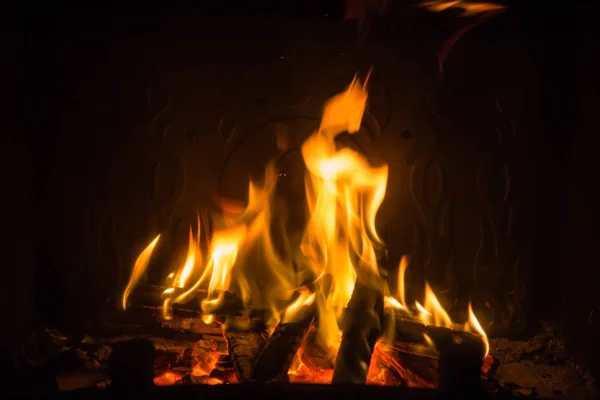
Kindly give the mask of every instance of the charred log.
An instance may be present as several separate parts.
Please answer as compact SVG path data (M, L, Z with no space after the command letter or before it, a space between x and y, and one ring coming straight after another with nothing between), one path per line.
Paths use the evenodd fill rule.
M147 392L153 387L154 369L154 360L155 348L151 341L147 340L132 340L113 344L113 349L110 360L109 367L112 388L118 391L125 392Z
M335 365L335 361L337 353L332 349L319 342L318 337L318 329L311 329L308 333L305 340L302 345L301 360L303 364L314 370L320 370L333 369Z
M436 335L431 335L440 353L439 365L439 389L446 394L448 398L464 398L477 399L483 396L483 387L481 377L481 372L483 360L485 352L483 341L479 338L466 335L448 334L440 334Z
M298 322L279 323L259 357L251 377L252 380L260 382L286 382L288 378L287 374L293 359L296 354L314 321L316 316L316 306L311 306L305 313L303 317Z
M229 353L232 361L238 382L245 382L249 380L255 365L258 356L265 344L266 332L262 332L252 329L252 325L258 324L251 324L250 320L240 316L228 318L225 325L225 336L227 340Z
M365 384L367 380L367 375L372 355L377 341L381 335L384 307L383 295L381 291L374 288L357 282L346 312L341 343L335 365L332 382L336 384Z

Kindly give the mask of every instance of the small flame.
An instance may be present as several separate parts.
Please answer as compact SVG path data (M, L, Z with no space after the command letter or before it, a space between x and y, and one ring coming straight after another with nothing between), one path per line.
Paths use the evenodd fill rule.
M449 316L445 310L442 306L437 297L431 288L428 283L426 283L425 292L425 300L424 307L430 314L429 319L426 323L431 324L431 318L433 319L433 323L437 326L441 326L449 328L453 328L454 324Z
M435 348L435 345L433 341L430 336L425 333L422 334L424 335L422 335L427 345L431 348Z
M398 296L400 304L406 309L407 308L406 304L405 295L405 273L407 268L409 264L409 260L407 256L402 256L400 262L399 266L398 279Z
M485 347L485 358L489 351L489 344L488 339L480 323L473 312L472 307L470 302L468 310L469 314L467 322L463 325L459 325L453 322L449 315L435 294L428 282L425 285L424 305L415 300L414 307L416 314L412 314L406 305L405 298L405 283L404 276L408 265L408 258L402 257L399 267L398 276L398 296L400 300L390 296L385 296L385 305L390 308L405 311L407 318L416 318L426 325L431 325L466 331L467 332L474 332L481 336L483 342ZM424 340L430 347L435 348L433 341L430 337L424 334ZM387 340L392 340L393 336L393 331L388 336Z
M204 314L202 317L202 321L206 324L208 325L213 323L215 320L215 315L213 314Z
M469 315L468 322L478 334L482 336L484 342L485 348L485 352L484 359L489 353L490 347L488 338L480 323L476 317L473 311L471 302L469 302L468 311Z
M283 316L282 321L284 323L296 322L301 314L301 312L314 303L316 295L315 293L310 293L309 289L303 288L300 292L300 294L296 300L286 309Z
M149 261L153 251L161 235L159 233L152 241L140 254L137 259L134 265L131 276L122 297L122 304L123 310L126 310L127 304L127 300L130 294L133 290L146 270L148 266Z
M441 12L453 8L461 10L461 16L465 17L500 11L507 7L506 6L499 4L487 2L475 2L460 0L430 0L421 2L420 5L430 11L437 12Z
M385 304L386 305L396 309L403 310L407 309L406 308L406 307L393 297L389 296L385 296L384 300Z

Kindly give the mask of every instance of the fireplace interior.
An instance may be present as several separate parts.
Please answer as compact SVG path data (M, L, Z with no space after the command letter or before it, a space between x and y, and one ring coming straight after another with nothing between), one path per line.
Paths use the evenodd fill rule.
M600 120L596 28L591 13L567 1L544 5L525 2L423 1L225 1L118 8L47 5L15 10L8 49L16 51L13 79L7 86L23 104L26 130L8 127L1 150L6 270L1 291L5 314L0 349L3 390L11 394L103 397L127 393L147 397L361 397L391 396L409 398L596 398L594 380L599 376L600 278L596 254L600 208L600 167L595 146Z

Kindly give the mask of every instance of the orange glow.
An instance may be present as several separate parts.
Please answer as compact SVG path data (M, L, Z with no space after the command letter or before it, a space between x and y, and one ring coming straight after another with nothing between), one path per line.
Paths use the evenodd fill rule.
M405 296L406 291L404 278L405 272L408 266L408 259L403 256L399 266L398 279L398 296L400 300L390 296L386 296L385 301L385 306L392 309L401 310L407 313L405 317L419 321L426 325L431 325L438 326L475 333L481 336L485 347L485 352L484 359L489 351L489 344L487 336L480 323L473 312L470 302L468 307L469 315L466 324L456 324L450 317L435 294L429 283L425 282L425 296L423 305L416 301L414 303L414 309L413 313L406 305ZM429 346L434 348L435 344L429 336L425 335L424 339Z

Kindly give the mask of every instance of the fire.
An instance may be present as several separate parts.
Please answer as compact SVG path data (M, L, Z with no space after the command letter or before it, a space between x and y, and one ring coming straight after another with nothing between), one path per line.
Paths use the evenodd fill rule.
M155 237L155 238L140 254L137 259L134 265L131 276L122 297L122 306L124 310L127 308L127 301L129 296L135 287L146 270L148 266L150 258L155 247L160 237L160 234Z
M420 5L430 11L437 12L441 12L452 8L460 10L463 17L472 16L499 11L505 9L504 5L487 2L473 2L461 0L430 0L421 2Z
M375 215L384 198L387 184L388 169L387 165L372 169L360 154L349 149L336 150L335 138L343 132L353 134L358 131L366 105L367 95L365 87L355 78L345 91L329 100L325 106L320 127L302 146L302 154L307 168L306 187L310 216L301 245L307 266L319 277L331 275L334 281L329 294L319 308L320 339L324 343L332 343L340 334L336 319L347 305L354 288L358 270L369 270L378 276L375 247L384 245L375 228Z
M190 227L186 257L178 269L169 272L167 279L168 286L163 293L163 318L169 320L172 316L172 305L187 303L202 293L201 301L202 319L207 324L213 323L226 292L233 292L242 299L246 312L259 309L270 309L275 317L267 321L271 332L277 323L293 323L299 321L304 312L316 312L315 346L325 357L321 366L314 366L304 347L300 348L288 372L292 381L329 382L333 371L329 361L337 353L341 338L340 321L358 280L388 295L389 290L379 269L378 257L386 248L376 229L375 219L386 193L389 169L387 165L372 167L361 154L348 148L339 148L335 138L344 133L353 134L359 131L368 96L366 88L368 77L363 85L356 76L346 90L326 101L320 126L302 145L301 152L307 170L305 178L308 218L298 246L294 249L284 230L277 230L273 223L278 221L272 205L278 174L273 163L268 163L262 183L250 181L246 206L218 198L222 213L213 217L214 230L209 234L206 221L198 218L197 233ZM428 325L457 328L427 283L423 304L415 302L413 307L408 305L404 278L409 262L407 256L400 260L397 295L384 297L388 310L401 310L407 317ZM135 262L131 277L123 294L123 308L126 309L127 299L148 266L151 255L159 239L160 234L144 250ZM488 350L487 337L469 305L469 320L460 329L472 331L482 336ZM377 351L377 360L391 359L385 352L387 347L381 344ZM374 381L384 379L385 371L374 371ZM210 372L203 367L199 374L206 377ZM282 246L276 245L274 238L282 239ZM165 374L164 381L174 378ZM289 302L295 293L296 300ZM289 304L284 310L282 304Z
M404 276L409 263L407 257L402 257L399 267L398 276L397 298L390 296L386 296L385 303L389 308L400 310L405 313L406 317L421 321L423 324L428 325L440 326L452 329L462 330L468 332L473 332L481 336L485 347L484 359L489 351L489 343L486 334L472 309L472 305L469 302L468 313L468 319L466 323L462 325L454 323L428 283L425 284L425 293L423 306L417 301L415 301L413 310L406 306L405 295ZM424 340L434 348L434 344L431 338L427 336Z

